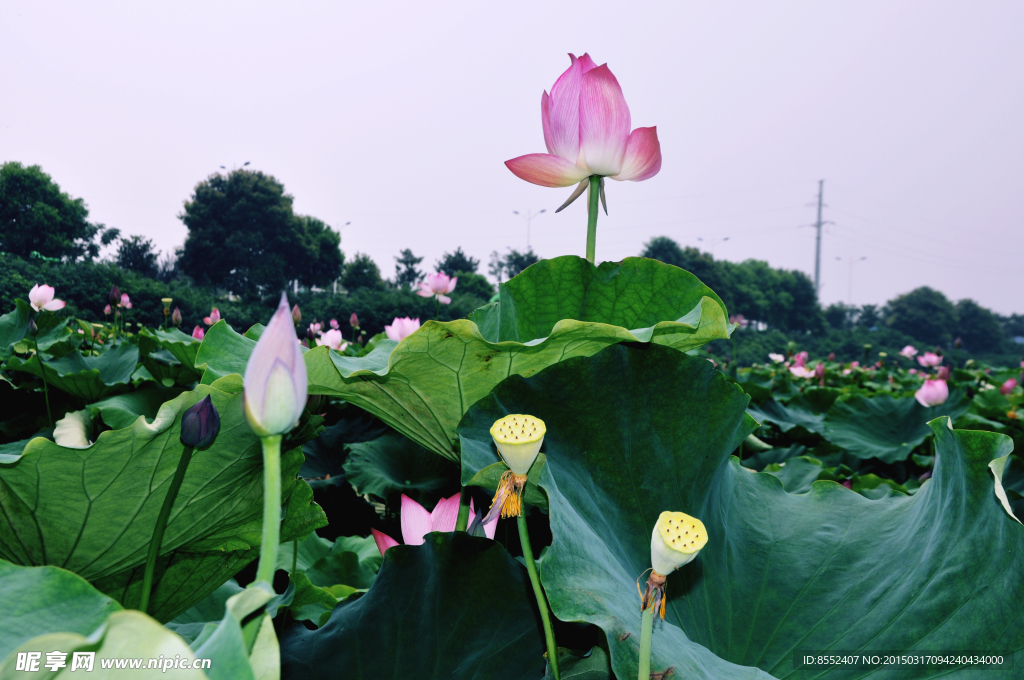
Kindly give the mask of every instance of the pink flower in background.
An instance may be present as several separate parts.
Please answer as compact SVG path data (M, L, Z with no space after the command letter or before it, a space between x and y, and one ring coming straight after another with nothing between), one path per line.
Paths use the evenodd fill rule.
M416 292L421 296L426 298L435 297L443 304L449 304L452 300L446 295L455 289L457 283L458 277L451 278L443 272L426 275L426 280L418 283L420 290Z
M108 316L112 313L112 310L110 304L107 304L104 309L103 313Z
M359 320L357 315L353 312L350 317L349 324L350 322L350 327L355 328L359 328Z
M793 359L794 361L794 366L802 367L805 366L808 359L808 352L803 351L794 355Z
M122 294L118 306L128 309L132 309L132 304L128 295L129 294Z
M795 365L788 367L791 374L799 378L813 378L816 374L815 370L806 367L802 365Z
M50 311L56 311L65 307L65 302L58 299L54 299L55 291L53 287L46 285L41 286L36 283L30 291L28 295L31 306L38 312L43 310Z
M828 361L832 362L835 361L835 354L836 353L832 352L828 355Z
M330 327L333 329L338 329L341 327L336 319L331 319L330 322Z
M301 322L302 318L301 311L299 307L296 302L291 311L291 317L293 321L296 325Z
M322 333L321 337L317 340L317 344L323 346L327 346L334 350L341 351L345 349L348 343L343 342L342 333L337 329L333 329Z
M211 326L215 324L221 320L221 315L218 308L212 308L210 315L204 318L204 323Z
M935 379L945 381L950 379L951 373L949 367L943 366L937 370Z
M932 352L926 352L921 356L917 357L917 360L920 365L924 367L932 367L940 365L943 361L943 357Z
M774 363L779 363L784 362L785 358L782 354L774 353L769 353L769 359Z
M815 368L814 372L815 376L821 381L821 385L824 386L825 368L824 363L819 362Z
M394 341L399 342L420 328L420 322L419 318L413 319L408 317L402 318L395 317L391 325L385 325L384 329L388 338Z
M1011 378L1006 381L999 389L1000 393L1004 395L1008 395L1017 387L1017 383L1016 379Z
M906 345L900 352L901 355L909 359L912 358L918 354L918 350L912 345Z
M859 361L852 361L850 365L851 368L857 368L860 366Z
M197 325L194 329L192 333L192 337L199 340L203 340L205 333L201 327Z
M630 112L618 82L606 65L598 66L587 53L578 59L570 53L571 65L552 86L550 95L545 90L541 102L543 136L548 153L530 154L506 161L506 165L517 177L538 185L548 187L565 187L581 182L593 175L619 180L643 181L659 173L662 161L656 127L638 128L630 132L631 122Z
M948 386L944 380L936 380L926 379L924 385L915 392L915 397L920 404L925 407L930 407L939 405L945 402L949 396Z
M322 323L311 322L308 328L307 334L309 338L314 338L317 336L322 334Z
M908 373L912 375L916 375L918 372L919 371L915 368L910 368L908 371Z
M420 545L424 543L426 534L432 532L454 532L458 514L460 493L439 501L432 512L428 512L424 507L404 494L402 494L400 521L404 545ZM382 555L391 547L400 544L391 537L375 529L370 530ZM497 524L497 517L489 523L482 526L487 538L493 539ZM472 500L469 512L474 513Z
M729 316L729 322L732 324L736 324L740 329L744 329L748 327L749 321L741 314L736 315Z

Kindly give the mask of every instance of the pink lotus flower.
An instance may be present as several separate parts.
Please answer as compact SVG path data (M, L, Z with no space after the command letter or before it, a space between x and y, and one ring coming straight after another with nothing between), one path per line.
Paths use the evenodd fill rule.
M542 125L547 154L530 154L506 161L506 165L517 177L541 186L564 187L581 182L593 175L619 180L642 181L654 176L660 170L662 161L660 146L655 127L630 129L631 121L630 112L618 82L606 65L597 66L587 53L578 59L570 53L571 65L552 86L550 95L545 91L541 99Z
M420 290L416 293L425 298L436 297L441 304L449 304L452 300L446 295L454 290L458 280L458 277L449 278L449 276L443 272L426 275L426 280L419 283Z
M828 355L828 361L833 362L835 361L835 354L836 353L832 352Z
M286 296L283 293L278 307L249 357L244 376L244 397L246 418L254 432L261 437L285 434L297 424L307 399L307 373L303 356L291 318Z
M459 507L459 494L439 501L432 512L429 512L418 503L402 493L401 500L401 513L400 518L403 541L405 545L420 545L424 543L426 534L432 532L451 532L455 530ZM370 530L382 555L391 547L400 544L391 537L375 529ZM486 537L493 539L497 524L497 517L483 527ZM471 514L475 514L471 499L470 510ZM473 525L481 518L476 517Z
M337 320L335 319L331 319L330 322L330 326L332 329L336 329L336 330L340 328L340 326Z
M917 357L917 360L920 365L926 367L932 367L940 365L943 361L943 357L932 352L926 352L921 356Z
M741 314L736 315L732 315L729 317L729 321L731 324L735 324L741 329L745 329L749 326L749 321Z
M128 309L132 309L132 304L128 295L129 294L122 294L118 306Z
M109 316L112 312L112 310L110 304L107 304L104 309L103 311L104 315L105 315Z
M794 366L802 367L805 366L809 355L805 350L794 355L793 359L794 361Z
M212 308L210 315L204 318L204 323L210 326L214 325L222 319L221 315L218 308Z
M944 381L949 380L951 376L951 372L949 368L950 367L942 366L937 370L935 379Z
M55 289L47 285L41 285L35 284L28 295L31 306L38 312L43 310L50 311L56 311L65 307L65 302L58 299L54 299Z
M356 314L353 312L350 317L350 327L355 328L359 328L359 320Z
M794 365L789 367L789 370L793 376L800 378L813 378L816 374L814 370L802 365Z
M900 352L901 355L909 359L917 355L918 351L915 347L911 345L906 345Z
M930 407L939 405L945 402L949 396L948 386L944 380L936 380L926 379L924 385L915 392L915 397L920 404L925 407Z
M342 351L347 347L348 343L343 342L343 338L340 330L333 329L322 333L322 337L317 340L317 344L321 346L327 346L336 351Z
M1018 383L1016 379L1010 378L998 389L1002 395L1008 395L1016 388Z
M851 368L857 368L860 366L859 361L852 361L850 365Z
M915 368L910 368L908 371L908 373L912 375L916 375L918 372L919 371Z
M203 340L205 335L205 331L198 325L193 328L192 337L199 340Z
M384 329L388 338L396 342L400 342L421 327L419 318L413 319L408 317L402 318L395 317L391 325L385 325Z
M774 353L769 353L769 359L774 363L780 363L784 362L785 358L782 354Z
M295 304L291 311L291 317L293 321L296 325L301 322L302 318L301 310L297 304Z
M824 363L819 362L815 368L814 373L820 382L820 386L824 386L825 368Z
M317 336L322 334L322 324L314 322L309 325L307 332L307 336L311 339L315 338Z

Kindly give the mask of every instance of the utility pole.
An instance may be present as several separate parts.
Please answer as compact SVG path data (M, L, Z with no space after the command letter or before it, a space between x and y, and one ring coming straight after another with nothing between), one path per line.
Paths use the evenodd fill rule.
M823 186L824 180L819 180L819 190L817 204L816 239L815 275L814 280L816 294L820 296L820 270L821 244L822 226Z
M527 223L527 249L530 250L530 228L532 219L546 212L546 209L542 209L535 213L529 209L524 215L518 211L514 210L513 214L524 217Z

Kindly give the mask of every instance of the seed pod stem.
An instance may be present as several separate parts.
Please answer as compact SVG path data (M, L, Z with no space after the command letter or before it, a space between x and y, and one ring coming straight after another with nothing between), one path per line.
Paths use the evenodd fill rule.
M194 450L192 446L185 445L159 513L153 535L150 543L146 563L139 611L148 612L155 569L168 519L181 486L192 455Z
M541 616L546 640L548 661L551 667L555 680L560 680L560 674L558 665L557 646L555 639L546 598L542 589L527 529L526 519L523 514L518 514L517 521L523 554L527 569Z

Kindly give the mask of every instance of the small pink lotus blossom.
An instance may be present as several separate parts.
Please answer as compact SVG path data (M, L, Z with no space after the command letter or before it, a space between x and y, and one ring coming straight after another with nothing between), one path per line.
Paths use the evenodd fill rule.
M340 328L340 326L337 320L335 319L331 319L330 322L330 326L332 329L336 329L336 330Z
M296 325L301 322L302 318L301 311L299 307L296 302L291 311L291 317L293 321Z
M845 368L847 369L843 369L842 374L844 376L846 376L852 373L852 369L850 368Z
M449 304L452 300L446 295L455 289L458 277L449 278L447 274L443 272L426 275L426 280L419 283L420 290L416 293L425 298L435 297L443 304Z
M805 366L808 359L808 352L802 351L796 354L795 354L793 358L794 362L794 366L802 367Z
M782 354L774 353L769 353L769 359L774 363L781 363L786 359Z
M943 361L943 357L932 352L926 352L921 356L917 357L918 364L924 367L932 367L940 365Z
M571 65L552 86L550 95L545 90L541 100L542 126L547 153L529 154L506 161L506 165L517 177L538 185L548 187L566 187L580 182L593 175L619 180L643 181L658 173L662 163L660 145L655 127L631 129L630 111L618 82L606 65L598 66L587 53L578 59L570 53Z
M900 352L901 355L909 359L912 358L918 354L918 350L912 345L906 345Z
M919 371L915 368L910 368L908 371L908 373L912 375L916 375Z
M407 317L401 318L395 317L391 325L385 325L384 329L388 338L396 342L400 342L421 327L419 318L414 319Z
M350 327L355 328L359 328L359 320L357 315L353 312L350 317L349 324L350 322Z
M835 354L836 353L832 352L828 355L828 361L833 362L835 361Z
M741 329L745 329L749 326L749 322L742 314L738 314L729 316L729 321L731 324L735 324Z
M298 423L308 397L307 373L304 359L289 312L287 295L282 294L278 307L249 357L244 374L244 398L246 419L255 433L261 437L286 434Z
M1010 378L999 388L1000 393L1004 395L1008 395L1016 388L1018 383L1016 379Z
M312 339L317 336L322 334L322 324L320 323L314 322L309 325L307 332L307 336Z
M210 315L204 318L204 323L210 326L214 325L222 319L221 315L218 308L214 307L211 311Z
M806 367L802 365L794 365L789 367L789 370L793 376L800 378L814 378L816 374L815 370Z
M402 493L400 521L404 545L420 545L424 543L426 534L432 532L451 532L455 530L458 516L460 494L456 494L448 498L439 500L433 511L429 512L418 503ZM375 529L370 530L382 555L391 547L400 544L391 537ZM497 525L497 517L482 527L487 538L493 539ZM474 514L473 503L471 499L470 512Z
M36 283L30 291L28 296L31 305L37 312L42 310L51 311L56 311L65 307L65 302L58 299L54 299L55 289L45 284L41 286Z
M192 333L192 337L199 340L204 340L205 332L202 327L196 325Z
M920 404L925 407L930 407L939 405L945 402L949 396L948 386L944 380L936 380L926 379L924 385L915 392L915 397Z
M348 343L343 342L343 338L340 330L336 329L332 329L322 333L321 337L317 340L317 344L321 346L327 346L336 351L342 351L347 347Z
M945 381L950 379L951 373L949 367L942 366L937 370L935 379Z
M860 366L859 361L852 361L850 365L851 368L857 368Z
M104 309L103 311L104 315L105 315L109 316L112 312L112 310L110 304L107 304Z
M129 297L125 292L121 296L119 306L128 309L132 309L132 304Z
M819 362L815 368L814 372L815 376L820 380L824 387L825 367L824 363Z

